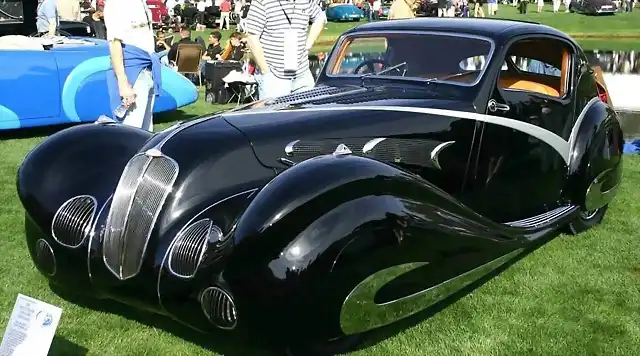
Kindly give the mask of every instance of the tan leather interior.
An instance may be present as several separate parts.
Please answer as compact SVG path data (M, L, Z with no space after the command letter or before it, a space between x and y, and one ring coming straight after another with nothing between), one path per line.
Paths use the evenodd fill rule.
M501 77L499 81L500 88L507 89L522 90L532 92L540 93L546 95L559 97L560 93L555 89L551 86L540 83L533 81L516 78L505 78Z
M513 56L532 59L536 59L560 69L560 77L528 72L511 70L501 73L499 81L499 86L504 89L520 90L539 93L550 96L558 97L562 97L567 94L568 80L570 76L571 52L562 41L546 39L531 39L517 42L511 46L508 56Z

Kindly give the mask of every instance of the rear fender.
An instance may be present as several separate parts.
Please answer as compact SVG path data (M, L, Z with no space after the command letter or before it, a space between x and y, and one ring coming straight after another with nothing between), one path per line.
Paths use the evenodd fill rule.
M570 139L569 181L567 192L569 199L575 204L586 210L591 210L599 208L609 203L613 198L620 182L622 173L623 133L616 114L613 108L598 99L594 98L587 111L578 121Z

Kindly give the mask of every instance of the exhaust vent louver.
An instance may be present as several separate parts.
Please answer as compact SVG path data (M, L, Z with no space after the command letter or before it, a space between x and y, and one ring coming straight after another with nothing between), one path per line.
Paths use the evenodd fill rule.
M97 207L97 203L94 197L87 195L81 195L70 199L63 204L58 210L54 216L51 228L53 237L57 242L66 247L75 248L81 245L90 234Z
M220 288L216 287L209 287L203 291L200 297L200 301L202 309L206 316L212 324L219 328L229 330L234 329L237 324L237 313L234 301L229 294Z
M210 219L202 219L188 226L179 233L172 245L169 253L168 264L169 271L174 275L180 278L193 278L206 254L209 243L216 243L220 241L222 237L222 232L219 227L215 226Z
M41 272L49 276L55 275L57 267L55 256L50 244L44 239L40 239L36 241L35 250L35 258L37 267L39 268Z

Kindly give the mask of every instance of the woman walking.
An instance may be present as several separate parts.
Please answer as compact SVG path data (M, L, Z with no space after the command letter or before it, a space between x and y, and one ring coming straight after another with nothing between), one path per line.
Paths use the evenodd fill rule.
M474 17L485 17L485 15L483 9L484 0L476 0L474 8Z

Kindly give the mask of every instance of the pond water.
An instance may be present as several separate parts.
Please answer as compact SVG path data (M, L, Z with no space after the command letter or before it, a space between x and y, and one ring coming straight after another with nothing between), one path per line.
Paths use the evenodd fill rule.
M640 51L616 51L597 50L586 52L587 58L592 66L599 66L602 70L611 98L619 114L624 131L626 140L640 138L640 106L639 93L636 89L640 88ZM354 69L365 60L380 56L373 53L348 53L341 67ZM310 63L314 76L321 70L323 63L317 56L310 56ZM483 63L474 63L474 66L481 66Z

